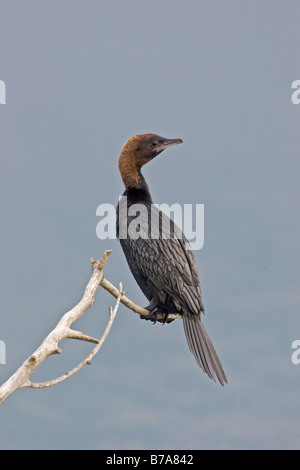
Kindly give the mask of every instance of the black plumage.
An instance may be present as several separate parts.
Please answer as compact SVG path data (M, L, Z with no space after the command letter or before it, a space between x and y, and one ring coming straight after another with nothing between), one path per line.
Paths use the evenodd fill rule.
M155 134L135 135L124 144L119 161L119 168L126 189L118 204L117 211L117 233L129 266L135 279L150 303L146 308L150 311L148 319L156 321L158 312L163 315L164 321L168 321L168 313L178 313L182 315L185 333L189 347L199 365L214 381L216 377L222 385L228 381L213 345L202 322L201 315L204 311L198 273L194 257L185 236L172 220L154 205L146 182L141 172L141 167L169 146L182 143L182 139L166 139Z

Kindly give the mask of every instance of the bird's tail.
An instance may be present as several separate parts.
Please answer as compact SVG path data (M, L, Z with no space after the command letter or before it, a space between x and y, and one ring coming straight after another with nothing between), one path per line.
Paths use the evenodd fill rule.
M222 386L227 383L227 379L220 361L213 345L199 315L185 314L183 317L184 330L189 347L195 358L198 364L209 377L215 381L217 377Z

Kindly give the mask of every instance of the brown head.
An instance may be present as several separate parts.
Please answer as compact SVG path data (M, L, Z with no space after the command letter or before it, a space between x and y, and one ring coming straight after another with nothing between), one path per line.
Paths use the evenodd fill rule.
M123 146L119 159L119 168L123 182L126 188L134 187L138 185L141 177L141 167L150 161L168 147L184 142L180 139L167 139L158 135L157 134L146 134L136 135L130 138Z

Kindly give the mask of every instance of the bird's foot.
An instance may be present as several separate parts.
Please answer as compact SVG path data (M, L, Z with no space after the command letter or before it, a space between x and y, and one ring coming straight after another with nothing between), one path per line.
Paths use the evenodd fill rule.
M173 320L174 319L168 320L168 313L164 312L159 312L157 308L156 309L149 312L149 315L145 316L144 315L140 315L140 318L145 320L149 320L153 322L154 325L157 322L159 322L163 324L172 322Z
M144 320L149 320L153 322L154 324L158 321L157 318L157 309L153 311L149 311L149 314L147 315L140 315L140 318ZM146 307L147 311L148 310L150 309Z

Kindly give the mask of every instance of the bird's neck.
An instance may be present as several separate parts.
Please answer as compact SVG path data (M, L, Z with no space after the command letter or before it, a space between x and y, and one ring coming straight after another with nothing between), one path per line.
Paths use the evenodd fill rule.
M123 192L123 196L126 196L130 205L133 204L138 203L147 204L151 204L153 203L149 189L144 177L140 172L140 175L138 183L133 186L127 187L126 188L124 194Z
M123 183L126 189L123 195L126 195L130 204L138 202L143 203L152 203L152 201L148 186L146 182L144 177L141 172L141 166L137 164L136 160L131 153L127 148L123 149L119 159L119 168Z
M138 167L135 161L129 156L123 152L122 153L119 159L119 169L122 179L123 182L126 188L135 187L139 184L140 181L142 176L141 174L140 167Z

